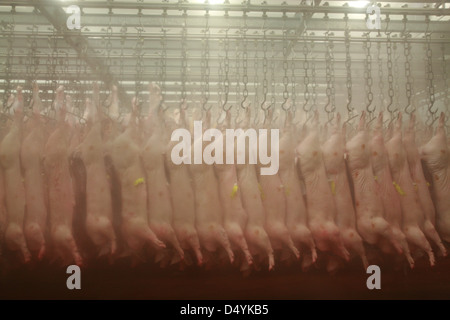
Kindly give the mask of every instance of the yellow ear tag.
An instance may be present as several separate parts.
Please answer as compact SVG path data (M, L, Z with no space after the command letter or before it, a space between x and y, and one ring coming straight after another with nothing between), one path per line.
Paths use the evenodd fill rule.
M233 186L231 194L231 198L234 198L238 190L238 186L236 182Z
M398 193L403 196L406 195L405 193L398 184L394 181L393 180L393 184Z
M430 187L431 186L429 182L426 182L427 186Z
M144 181L145 183L144 178L139 178L134 181L134 186L137 186L144 183Z
M374 179L376 182L378 178L375 174Z
M290 190L289 186L285 186L285 192L286 196L289 196L290 194Z
M336 193L336 188L335 181L333 180L329 180L332 193L334 196Z
M264 199L265 197L262 187L258 182L258 190L259 188L261 198Z
M413 182L413 184L415 191L418 191L418 187L416 182Z

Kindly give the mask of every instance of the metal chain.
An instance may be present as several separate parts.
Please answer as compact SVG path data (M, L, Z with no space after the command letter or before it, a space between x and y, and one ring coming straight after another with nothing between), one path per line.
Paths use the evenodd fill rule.
M224 84L224 101L223 108L225 105L228 101L229 89L230 85L229 74L229 45L228 32L228 28L225 32L224 51L225 51L224 68L225 73Z
M409 42L408 41L410 34L406 32L404 34L404 46L405 68L405 84L406 94L407 104L405 108L405 112L409 114L410 114L415 111L414 108L411 108L411 97L412 91L411 70L410 62L411 60L411 47Z
M399 87L400 79L399 81L400 76L399 67L399 60L400 56L398 53L398 41L397 41L393 43L393 54L394 60L393 65L394 85L394 92L399 92ZM394 104L398 110L400 95L398 94L395 95ZM395 37L397 36L396 34Z
M259 67L258 46L258 41L256 38L254 41L254 51L255 49L254 61L254 106L259 106L259 93L258 95L259 87L259 77L258 73Z
M444 95L444 107L448 114L449 108L449 97L447 81L448 79L447 70L447 66L445 56L445 46L443 41L441 44L442 59L443 75Z
M371 47L371 43L369 33L366 33L366 40L363 44L364 50L366 55L365 62L365 69L364 73L365 81L365 89L367 93L367 102L366 109L370 117L371 119L375 110L375 107L371 108L370 107L373 101L372 84L373 86L372 72L372 68Z
M106 46L106 55L107 55L106 60L106 64L110 69L111 67L111 56L112 46L111 37L113 32L111 24L111 20L113 12L112 13L112 8L109 8L109 20L108 25L106 31L106 39L107 37Z
M345 61L346 73L346 77L347 99L347 106L348 118L349 118L353 115L354 107L351 106L352 102L352 84L351 63L352 63L350 53L350 32L348 24L348 16L346 13L344 18L345 24L345 48L346 56Z
M271 91L272 95L271 96L271 106L274 106L276 102L276 90L275 81L276 83L275 74L275 52L274 47L275 45L274 40L271 40L271 48L272 52L271 57L271 62L270 66L271 70Z
M119 70L120 78L123 79L124 79L124 47L126 39L127 27L124 25L123 25L120 30L121 34L120 41L121 45L121 49L119 65Z
M161 70L161 79L160 77L161 91L163 97L164 97L166 93L167 69L167 31L165 27L165 23L167 15L167 9L164 9L163 14L163 21L162 30L163 36L161 42L162 47L161 54L161 62L160 66Z
M432 109L435 102L435 96L433 80L434 80L434 75L432 67L432 59L431 38L431 34L428 30L430 20L428 16L426 16L427 27L426 38L426 55L427 59L426 66L427 75L428 89L429 103L428 110L431 116L432 123L437 119L437 113L438 109L437 108L434 110Z
M378 98L379 96L379 101L382 111L384 108L384 81L385 81L383 73L383 66L381 48L381 42L377 42L377 50L378 56L377 54L378 74L378 83L379 93Z
M283 98L282 109L286 111L290 108L286 106L288 98L288 87L289 81L287 73L288 73L288 44L287 35L288 31L284 28L283 29L283 69L284 73L283 80L283 84L284 88L283 93ZM286 18L286 14L285 12L283 16L284 21L285 23Z
M326 81L327 85L326 90L327 102L324 108L324 109L327 113L328 114L332 114L330 113L334 112L333 108L330 109L329 107L331 103L332 88L331 79L332 81L331 63L332 57L331 48L331 44L329 36L330 32L328 30L326 33L326 50L325 54L326 64Z
M311 77L312 95L311 93L312 99L312 104L310 108L310 110L315 110L317 105L317 96L316 87L317 89L316 77L315 58L313 53L315 44L313 42L311 45Z
M303 62L304 76L304 87L305 85L304 94L304 102L303 109L306 113L312 109L306 109L306 105L307 105L310 98L309 87L309 77L308 72L309 68L308 51L309 53L308 45L307 41L305 37L303 37L303 52L304 58Z
M247 86L248 82L248 68L247 64L248 60L247 54L248 56L247 47L247 37L246 39L247 27L246 23L247 15L245 11L244 14L244 27L242 31L243 33L243 83L244 87L243 94L243 99L240 107L244 107L243 102L247 100L248 94L248 90Z
M268 68L267 49L266 29L265 31L264 29L263 38L263 101L261 106L265 107L262 105L267 101L268 87L268 82L267 78Z
M239 103L240 101L241 92L240 89L240 80L241 82L240 75L240 44L241 38L237 38L235 42L235 68L236 88L236 103Z
M138 33L137 42L135 48L135 55L137 59L135 72L136 70L135 83L135 96L137 100L138 106L140 103L140 94L142 90L143 63L143 49L144 39L142 33L144 30L141 19L142 15L141 8L138 12L139 22L139 27L136 28Z
M210 53L209 40L210 36L209 19L209 14L210 13L206 12L206 17L207 23L205 35L206 35L205 44L205 75L204 79L205 83L205 101L209 101L210 95L210 85L209 81L210 75L210 67L209 63L210 57Z
M187 48L186 39L187 35L186 24L187 13L186 10L183 12L184 22L182 29L182 38L181 43L182 57L181 78L182 84L181 97L181 101L185 101L186 97L186 83L187 61Z
M293 51L291 62L291 96L292 106L294 107L293 111L295 115L296 109L296 84L297 82L296 77L296 73L295 52L294 47L295 49L295 44L293 44L293 46L292 53Z
M224 83L223 84L224 79L224 73L223 69L224 59L221 55L219 52L219 58L218 77L218 102L221 107L223 103L223 96L222 98ZM220 52L223 52L223 41L221 40L219 40L220 50Z
M392 119L393 115L393 114L396 110L392 108L394 94L393 81L393 74L392 53L392 45L390 37L390 32L389 32L385 35L387 35L387 46L386 44L387 52L387 59L388 81L388 89L389 103L387 107L387 109L390 113Z
M205 81L205 75L206 67L205 63L206 57L206 29L204 29L203 32L203 37L201 40L201 52L200 71L200 75L201 91L202 101L206 103Z
M3 107L7 106L7 101L11 93L11 80L12 70L14 55L14 32L15 26L14 19L14 15L12 15L12 22L4 26L2 30L6 33L7 43L8 43L7 50L5 65L4 74L5 72L5 86L3 100Z

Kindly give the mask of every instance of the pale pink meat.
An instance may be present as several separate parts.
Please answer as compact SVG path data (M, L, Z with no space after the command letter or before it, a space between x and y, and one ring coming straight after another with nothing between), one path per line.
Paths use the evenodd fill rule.
M414 188L406 155L406 151L402 142L402 117L400 112L394 129L392 138L384 144L388 153L389 161L393 179L393 183L398 193L403 214L403 230L406 236L408 243L416 246L423 250L428 254L430 265L434 265L435 259L432 249L423 232L425 217L418 194Z
M70 128L68 124L65 120L66 112L66 107L64 101L64 92L62 87L57 88L55 109L58 113L58 123L55 129L48 138L44 151L44 168L46 175L48 189L50 225L50 235L55 252L62 259L64 263L69 263L73 261L78 265L82 265L82 259L73 235L73 229L72 227L75 201L75 196L69 166L69 155L68 148L70 141Z
M266 218L265 229L268 234L274 249L282 249L284 245L292 252L297 259L301 256L293 242L286 224L286 206L285 189L278 173L270 175L259 175L258 177L262 192L261 198L266 214ZM271 150L270 124L265 126L266 132L260 133L258 139L266 139L267 144L269 144L266 149ZM269 109L268 119L264 122L268 124L272 122L273 109Z
M43 152L47 138L43 121L41 118L40 113L42 106L38 95L39 89L36 82L33 87L33 114L30 120L28 135L24 139L22 143L21 154L21 159L24 177L26 200L26 210L25 225L24 229L28 247L32 253L37 253L38 259L42 259L46 250L45 237L47 229L47 206L45 200L47 196L45 190L43 166Z
M394 246L398 253L402 253L402 249L400 244L395 238L391 227L384 217L384 209L379 187L374 178L372 166L370 143L367 130L365 127L365 112L363 112L359 123L358 130L353 138L346 143L347 159L347 163L353 182L355 198L356 222L357 229L363 240L372 245L378 245L385 239Z
M17 95L12 106L14 113L14 119L9 131L4 138L0 146L0 161L4 171L6 198L6 205L8 216L8 225L5 234L5 241L8 248L14 251L19 251L22 255L25 262L29 261L31 256L26 243L24 232L24 220L26 199L23 181L21 173L20 156L23 120L23 104L22 87L17 87Z
M331 136L327 139L322 148L323 156L327 175L331 188L333 197L336 207L336 222L340 230L345 247L359 255L366 270L368 262L362 240L356 229L356 214L353 203L344 156L345 150L345 125L341 129L340 116L338 113L336 122L331 131Z
M200 164L194 164L190 165L190 170L193 182L195 197L196 227L199 237L201 246L208 252L212 253L217 251L221 247L225 250L230 261L234 262L234 255L226 232L223 226L224 214L220 201L218 181L215 175L213 166L204 163ZM200 136L198 141L193 140L193 145L197 143L202 144ZM210 127L210 123L208 119L205 125L205 129ZM210 120L210 113L208 116Z
M122 221L121 230L124 240L133 253L136 254L148 243L157 249L165 247L164 243L160 241L148 225L147 204L147 195L145 173L140 160L140 149L138 143L139 134L136 121L137 108L133 100L133 110L125 131L116 137L111 146L111 157L121 185L121 201L122 205L121 212Z
M164 163L164 158L167 145L166 142L165 131L163 127L163 119L158 110L162 98L156 85L150 84L150 110L148 118L146 119L144 131L148 132L148 137L144 144L141 154L142 161L148 183L146 183L147 191L147 201L149 224L150 228L154 231L158 238L167 244L170 244L177 252L180 258L184 259L184 252L180 245L175 232L172 227L173 219L173 213L169 187L166 175Z
M435 135L424 145L420 148L420 153L423 160L432 177L432 194L436 210L436 228L443 240L450 243L450 160L448 144L444 126L445 122L445 114L441 113Z
M403 145L404 145L407 157L407 161L409 166L414 188L417 193L424 215L423 230L426 237L438 247L442 255L447 255L446 250L435 228L435 210L428 185L425 179L422 165L419 152L415 140L415 115L411 114L409 125L405 131L403 137Z
M87 119L88 123L87 133L80 145L76 147L75 155L83 161L86 172L86 228L87 234L95 246L99 254L102 255L109 253L113 254L116 250L116 236L113 229L112 220L112 202L105 162L104 159L104 150L101 130L102 111L88 99L86 103L86 108L91 109L90 113L91 117Z
M235 164L225 164L225 160L223 164L215 164L215 171L218 179L219 187L219 194L224 213L224 227L233 246L240 249L244 255L247 263L249 265L253 264L253 259L248 247L244 232L248 221L248 217L247 213L243 207L241 191L239 187L237 174ZM225 129L231 129L231 125L230 121L231 115L229 111L227 111L223 131L223 143L225 150L227 150L226 146L227 140L225 137Z
M380 112L373 134L371 141L371 158L374 177L380 193L380 198L383 204L384 212L384 217L390 225L392 229L393 235L396 240L401 246L403 253L412 269L414 266L414 261L410 253L405 234L403 233L402 226L403 221L402 212L402 208L400 202L399 195L392 182L394 181L392 177L389 165L389 160L383 135L383 113ZM393 254L395 249L386 239L382 239L380 246L384 252Z
M268 267L271 271L275 265L273 250L269 237L265 229L266 215L265 209L262 202L259 185L256 173L256 165L249 163L248 155L254 146L250 146L246 153L246 160L245 164L237 164L236 166L238 179L238 184L241 193L243 206L248 215L247 225L245 229L245 236L251 253L256 259L256 256L268 258ZM248 127L250 119L250 108L246 108L246 116L242 128L245 129ZM235 161L236 159L237 152L235 152Z
M188 165L182 164L176 165L172 162L170 151L177 142L169 142L165 154L165 163L167 168L169 181L169 190L171 195L173 211L173 227L181 246L185 252L185 261L189 262L187 258L186 251L193 250L198 265L203 264L203 257L200 246L200 242L196 226L195 199L192 182L189 171ZM172 131L180 127L173 121L171 122L167 121L167 130ZM181 128L186 126L184 113L184 109L181 107Z
M312 263L316 262L317 256L316 247L311 232L308 227L308 219L306 207L297 170L295 163L295 142L294 138L295 132L295 128L292 124L292 116L289 112L285 125L281 132L279 154L279 175L283 185L286 201L286 225L289 231L291 237L295 245L299 247L304 247L309 249Z
M319 250L326 252L331 252L345 260L349 260L349 252L345 247L338 227L335 222L336 216L336 208L326 174L322 151L321 152L318 128L318 114L316 112L312 126L308 131L305 137L296 148L296 152L298 159L299 172L304 182L306 189L306 205L308 213L309 223L309 227L312 233L316 245Z

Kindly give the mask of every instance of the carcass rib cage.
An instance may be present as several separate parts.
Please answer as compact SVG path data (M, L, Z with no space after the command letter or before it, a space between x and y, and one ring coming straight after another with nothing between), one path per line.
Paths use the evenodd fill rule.
M5 107L8 95L18 85L23 85L26 102L31 100L31 82L35 81L40 84L42 101L49 106L53 102L57 85L63 84L82 114L84 98L91 94L92 81L102 80L101 95L104 105L112 84L118 85L122 112L128 112L132 95L137 95L142 101L147 98L147 83L156 82L161 86L165 107L176 109L184 98L191 104L203 105L218 114L225 105L238 111L244 100L258 107L265 99L277 112L295 99L294 110L319 110L322 118L336 112L352 115L364 110L370 111L370 116L379 111L410 111L414 109L419 118L427 119L427 123L435 123L441 111L448 114L448 88L449 20L450 10L445 2L380 2L381 14L381 31L368 30L365 18L366 6L338 1L287 1L282 4L269 1L259 4L253 2L227 1L220 3L198 1L182 2L169 1L150 3L138 1L115 1L111 2L87 1L31 1L5 1L0 4L0 16L2 36L0 52L3 62L0 80ZM81 31L65 29L66 15L63 10L70 5L78 5L82 8ZM411 100L408 104L406 85L410 80L412 85ZM406 78L404 73L407 60L411 67L411 77ZM405 57L405 42L410 46L411 56ZM370 86L374 99L368 99L367 90ZM351 62L345 50L348 46Z

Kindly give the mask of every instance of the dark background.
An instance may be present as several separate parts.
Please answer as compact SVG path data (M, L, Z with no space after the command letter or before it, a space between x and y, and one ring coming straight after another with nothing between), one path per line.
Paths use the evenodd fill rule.
M161 268L152 264L142 264L133 268L126 262L109 265L107 262L89 266L81 269L81 290L67 290L66 285L67 275L64 268L52 266L45 263L2 269L0 279L0 299L450 299L450 258L438 258L436 267L430 267L425 259L420 259L413 271L403 267L397 270L388 265L381 265L381 290L369 290L366 286L367 275L360 265L353 265L333 275L321 269L302 272L299 265L288 266L280 266L272 272L260 271L245 277L234 267L223 267L207 271L196 267L181 271Z

